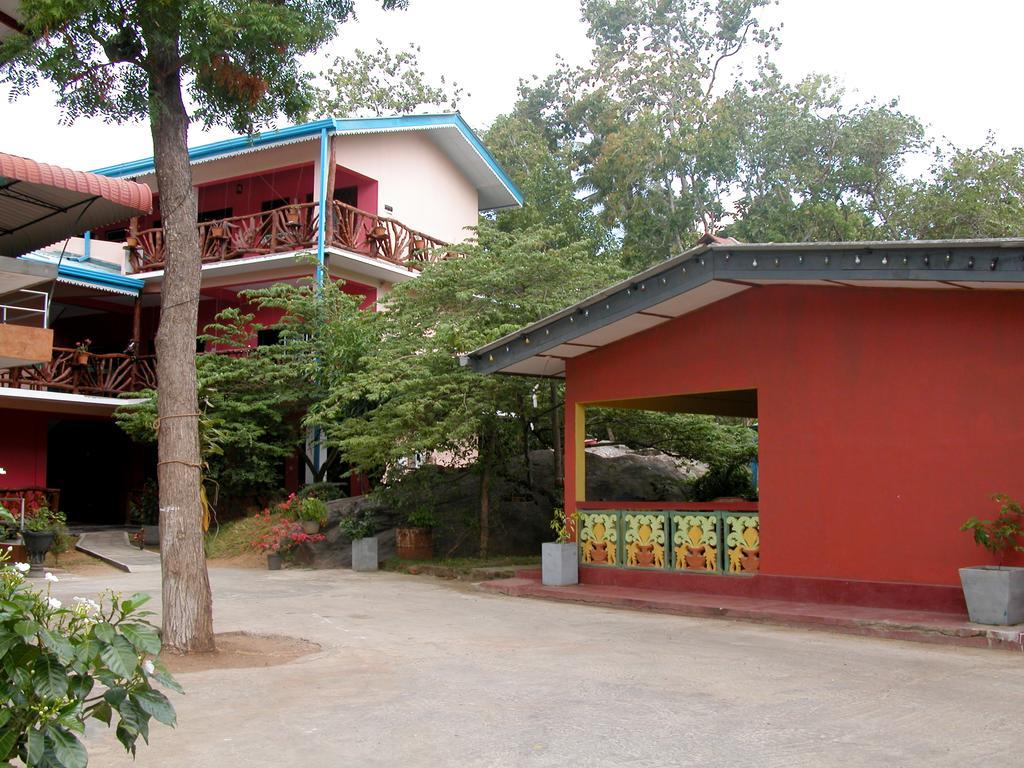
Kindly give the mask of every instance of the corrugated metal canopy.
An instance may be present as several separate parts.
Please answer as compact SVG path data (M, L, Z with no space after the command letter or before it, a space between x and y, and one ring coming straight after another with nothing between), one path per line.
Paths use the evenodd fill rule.
M857 288L964 290L1024 290L1024 238L1001 239L774 244L748 244L720 241L703 244L653 267L580 302L469 353L460 360L480 373L499 373L563 378L566 360L633 335L743 291L769 285L787 284Z
M82 232L152 210L152 192L146 185L63 168L0 152L0 256L18 256Z

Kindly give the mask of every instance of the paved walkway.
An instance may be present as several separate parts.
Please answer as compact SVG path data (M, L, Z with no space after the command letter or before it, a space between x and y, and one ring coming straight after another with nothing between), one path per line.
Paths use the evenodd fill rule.
M160 571L160 558L159 554L133 546L130 542L128 533L122 530L108 531L81 532L77 542L76 549L98 558L121 570L132 573Z
M535 768L574 766L652 768L682 765L706 768L820 766L852 768L983 765L998 768L1020 765L1019 713L1024 706L1024 665L1016 654L857 637L727 620L684 617L493 595L456 582L386 573L211 568L216 630L295 635L321 644L322 651L285 665L261 669L222 669L179 675L187 695L171 695L180 717L176 730L153 724L149 747L140 742L137 762L125 756L111 731L102 726L89 728L90 764L107 768L251 768L292 765L314 768L384 767ZM107 574L65 577L53 590L62 600L110 589L151 592L159 611L159 574Z
M527 571L520 571L520 577L486 582L479 585L484 590L510 596L539 598L617 608L625 608L685 616L730 618L800 627L823 629L851 634L938 644L997 649L1024 652L1024 625L1001 627L973 624L963 615L932 612L762 599L734 596L597 585L579 585L568 587L545 587Z

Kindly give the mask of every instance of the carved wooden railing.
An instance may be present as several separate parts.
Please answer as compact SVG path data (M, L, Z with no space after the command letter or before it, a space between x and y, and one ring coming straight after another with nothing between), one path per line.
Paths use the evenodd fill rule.
M74 349L54 348L50 362L37 366L24 366L0 370L0 387L111 397L156 387L156 356L134 356L126 354L105 354L81 353Z
M202 262L209 263L255 256L315 249L317 242L319 223L319 203L294 203L261 213L231 217L198 225ZM331 206L332 217L325 227L327 245L346 249L415 269L421 268L423 264L441 260L449 255L449 247L446 243L409 228L396 220L371 213L334 200ZM137 273L164 268L167 257L163 228L152 228L135 232L126 243L131 273Z

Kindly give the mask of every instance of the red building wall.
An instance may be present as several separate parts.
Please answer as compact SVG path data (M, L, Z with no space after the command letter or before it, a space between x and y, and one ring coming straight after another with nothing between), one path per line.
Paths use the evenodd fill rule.
M968 516L990 517L996 508L988 497L998 491L1024 498L1024 335L1024 296L1016 292L774 286L753 289L567 362L567 435L573 434L575 403L721 390L757 388L760 446L761 572L766 575L956 586L959 567L990 561L958 527ZM566 451L566 506L574 509L575 466L572 451Z
M6 475L0 475L0 488L47 487L47 438L49 414L38 412L0 409L0 423L4 424L0 432L0 466L6 471Z

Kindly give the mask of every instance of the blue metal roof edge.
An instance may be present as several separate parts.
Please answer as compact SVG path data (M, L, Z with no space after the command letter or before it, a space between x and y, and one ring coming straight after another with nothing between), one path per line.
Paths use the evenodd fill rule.
M233 152L303 138L316 138L324 128L335 134L353 132L453 125L457 128L519 204L523 205L523 194L497 162L459 113L444 113L429 115L412 115L377 118L330 118L247 136L232 138L194 147L189 150L189 161L208 159ZM136 176L152 172L154 168L153 158L149 157L93 170L95 174L119 178Z
M140 293L144 285L144 281L120 275L105 273L61 262L58 268L58 277L64 277L97 285L132 292L136 295Z

